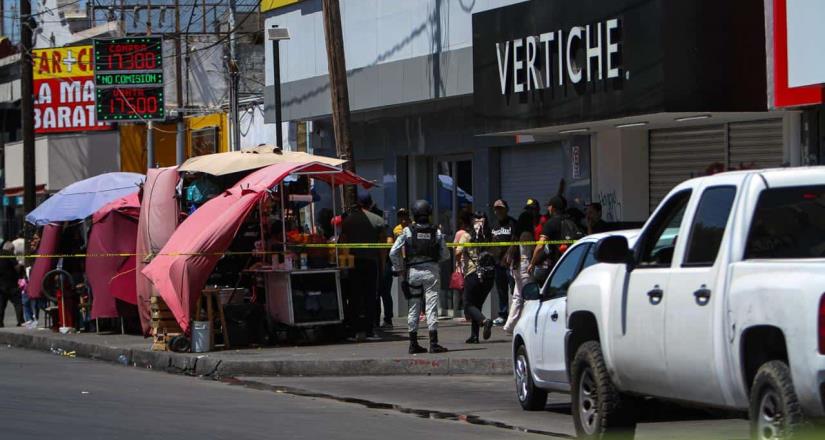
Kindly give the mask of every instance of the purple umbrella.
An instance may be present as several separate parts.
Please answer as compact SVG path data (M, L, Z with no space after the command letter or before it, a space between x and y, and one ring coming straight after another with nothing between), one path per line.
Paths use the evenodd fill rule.
M143 174L120 172L116 172L98 175L72 184L57 193L45 201L26 216L26 221L38 226L46 225L50 223L85 219L110 202L135 192L143 182L145 178Z

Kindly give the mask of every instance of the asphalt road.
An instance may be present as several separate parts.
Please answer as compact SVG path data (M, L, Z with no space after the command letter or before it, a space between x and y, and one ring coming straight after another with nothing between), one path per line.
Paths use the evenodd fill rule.
M7 440L42 438L95 440L130 439L259 439L266 438L297 439L455 439L502 438L502 429L454 421L425 418L388 409L375 409L328 399L304 397L183 376L147 371L94 361L4 347L0 348L0 438ZM547 437L510 431L503 437L517 439L538 439Z

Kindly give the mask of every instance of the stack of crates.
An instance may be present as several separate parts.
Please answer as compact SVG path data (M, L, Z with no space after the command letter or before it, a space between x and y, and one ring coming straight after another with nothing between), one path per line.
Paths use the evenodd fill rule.
M183 331L178 324L174 316L161 297L153 295L150 300L151 306L151 333L153 340L152 351L168 351L168 343L175 336L183 334Z

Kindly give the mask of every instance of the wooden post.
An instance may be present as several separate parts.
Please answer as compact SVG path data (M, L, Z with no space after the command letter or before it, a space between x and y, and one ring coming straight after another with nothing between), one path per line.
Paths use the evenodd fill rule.
M355 172L355 167L353 149L350 132L350 114L348 94L347 76L339 4L339 0L323 0L323 12L326 46L329 70L331 105L335 142L339 158L346 161L343 166L346 170ZM346 186L344 211L354 205L356 198L355 186Z

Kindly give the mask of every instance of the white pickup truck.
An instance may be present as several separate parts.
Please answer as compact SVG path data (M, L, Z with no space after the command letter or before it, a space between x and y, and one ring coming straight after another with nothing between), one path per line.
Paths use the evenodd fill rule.
M635 431L636 403L640 397L656 397L706 407L748 411L754 439L798 438L810 422L825 416L825 185L825 167L730 172L683 182L670 192L643 227L632 249L623 235L601 238L595 249L596 264L583 271L568 290L565 354L570 377L574 422L581 438L601 438L616 433L624 436Z

